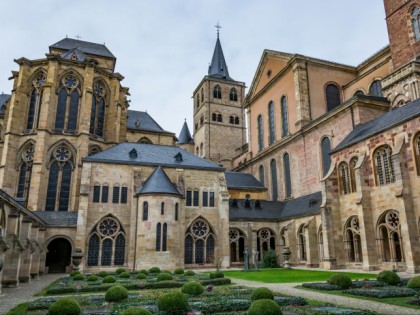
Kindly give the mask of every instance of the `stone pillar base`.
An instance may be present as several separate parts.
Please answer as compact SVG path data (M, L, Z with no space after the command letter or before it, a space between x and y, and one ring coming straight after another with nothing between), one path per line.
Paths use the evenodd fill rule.
M420 266L407 266L405 271L410 274L415 274L420 273Z
M323 265L324 269L331 270L337 269L337 263L335 258L324 258Z
M361 268L365 271L372 271L380 269L377 267L379 266L373 265L363 265L363 268Z
M3 280L1 283L2 287L5 288L17 288L19 285L19 281L15 280Z
M39 274L37 273L31 273L30 275L31 279L35 279L39 277Z
M23 277L19 277L19 282L22 283L29 283L31 278L28 276L21 276Z

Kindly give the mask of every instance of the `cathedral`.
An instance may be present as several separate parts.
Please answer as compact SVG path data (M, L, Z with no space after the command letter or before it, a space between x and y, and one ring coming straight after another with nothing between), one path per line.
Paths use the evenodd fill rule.
M284 263L283 253L290 251L291 266L330 269L349 268L367 270L391 269L413 273L420 271L420 1L384 0L390 44L356 66L347 65L302 55L264 49L249 90L245 93L245 83L231 78L223 52L219 32L208 72L193 91L193 133L185 122L179 135L165 130L146 112L130 110L127 98L130 89L122 85L123 75L115 71L116 58L105 45L65 38L50 46L45 58L32 60L21 58L15 60L20 69L12 72L13 88L10 94L0 94L0 278L2 287L14 287L47 273L68 272L75 268L88 272L112 270L120 266L133 270L157 266L164 269L187 268L226 268L243 265L246 251L262 262L266 250L275 250L280 266Z

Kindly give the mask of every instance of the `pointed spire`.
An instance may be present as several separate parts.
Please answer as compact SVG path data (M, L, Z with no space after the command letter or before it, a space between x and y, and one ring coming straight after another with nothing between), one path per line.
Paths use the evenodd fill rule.
M186 120L185 120L182 128L178 138L178 144L194 144L194 141L189 130Z
M209 67L208 75L226 79L234 80L233 79L229 77L228 67L227 66L220 41L219 34L219 30L221 27L218 22L216 26L217 30L217 39L211 63Z

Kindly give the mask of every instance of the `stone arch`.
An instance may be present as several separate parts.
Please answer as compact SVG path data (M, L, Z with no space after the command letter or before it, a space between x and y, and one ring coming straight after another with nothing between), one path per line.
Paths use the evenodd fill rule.
M49 273L62 273L67 271L71 265L71 255L73 247L72 240L66 236L62 235L57 235L49 239L46 243L48 251L46 257L46 265Z
M398 211L394 210L387 210L380 215L376 224L377 246L379 257L379 262L404 262L404 258L402 244L401 228L399 215Z
M144 136L145 137L141 137L137 142L139 143L148 144L153 144L153 143L149 138Z
M229 236L230 242L229 240L230 248L230 258L231 262L239 262L244 261L244 252L247 247L246 245L247 239L246 235L241 229L237 228L230 228L229 231Z
M257 231L257 244L258 256L258 260L262 260L263 258L263 253L268 250L275 250L276 248L276 234L272 229L267 227L263 227Z
M58 76L58 80L55 82L59 82L58 83L56 87L56 93L58 93L60 89L63 85L62 82L63 78L69 75L73 75L77 78L79 82L78 86L79 88L79 92L81 92L83 85L84 81L83 77L77 70L73 68L63 70Z
M394 109L399 107L411 101L410 98L402 94L398 94L397 96L392 99L391 104L391 108Z
M93 144L91 145L89 145L88 152L88 156L90 156L94 154L98 153L102 151L102 149L99 145Z
M305 228L305 224L301 224L298 229L297 234L297 239L298 253L298 257L299 261L303 262L307 262L306 243Z
M51 157L53 154L54 150L61 146L65 146L66 147L70 150L71 154L71 159L69 159L69 160L73 168L73 170L76 164L77 151L74 147L69 141L65 139L62 139L58 141L51 145L47 151L47 155L45 159L45 160L47 164L47 169L50 167L51 163Z
M216 248L217 240L214 230L208 220L201 216L199 216L191 222L188 227L185 233L184 244L184 264L197 264L201 265L206 264L211 264L215 262L215 252Z
M32 83L35 79L36 78L41 74L43 74L46 78L47 76L47 70L44 68L40 67L36 69L28 79L27 83Z
M15 161L15 166L16 170L19 170L19 168L22 162L22 159L20 158L25 150L31 146L32 146L35 148L36 141L33 139L27 139L17 150L17 157Z
M104 87L105 91L104 96L105 105L107 108L110 104L110 100L111 90L108 84L104 78L99 76L98 76L94 78L92 87L93 86L94 88L95 84L100 84Z
M358 217L355 215L348 218L345 223L343 227L343 234L344 246L346 254L346 262L362 262L362 253L361 240L359 222Z

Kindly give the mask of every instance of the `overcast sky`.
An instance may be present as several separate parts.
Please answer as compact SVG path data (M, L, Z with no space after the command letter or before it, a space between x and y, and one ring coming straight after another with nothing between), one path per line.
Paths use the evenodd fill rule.
M216 39L216 30L214 26L218 20L222 27L220 37L230 76L236 80L244 82L249 87L264 49L268 49L301 54L351 65L357 65L388 44L383 0L317 0L269 0L265 1L237 0L149 0L122 0L118 1L100 0L75 0L67 1L45 0L32 1L1 0L0 92L11 94L12 82L8 80L12 70L19 70L13 60L22 57L37 59L45 57L49 46L66 37L81 36L81 40L105 44L117 58L116 70L125 77L121 84L130 88L131 109L148 111L164 129L178 134L186 117L192 132L192 93L208 70Z

